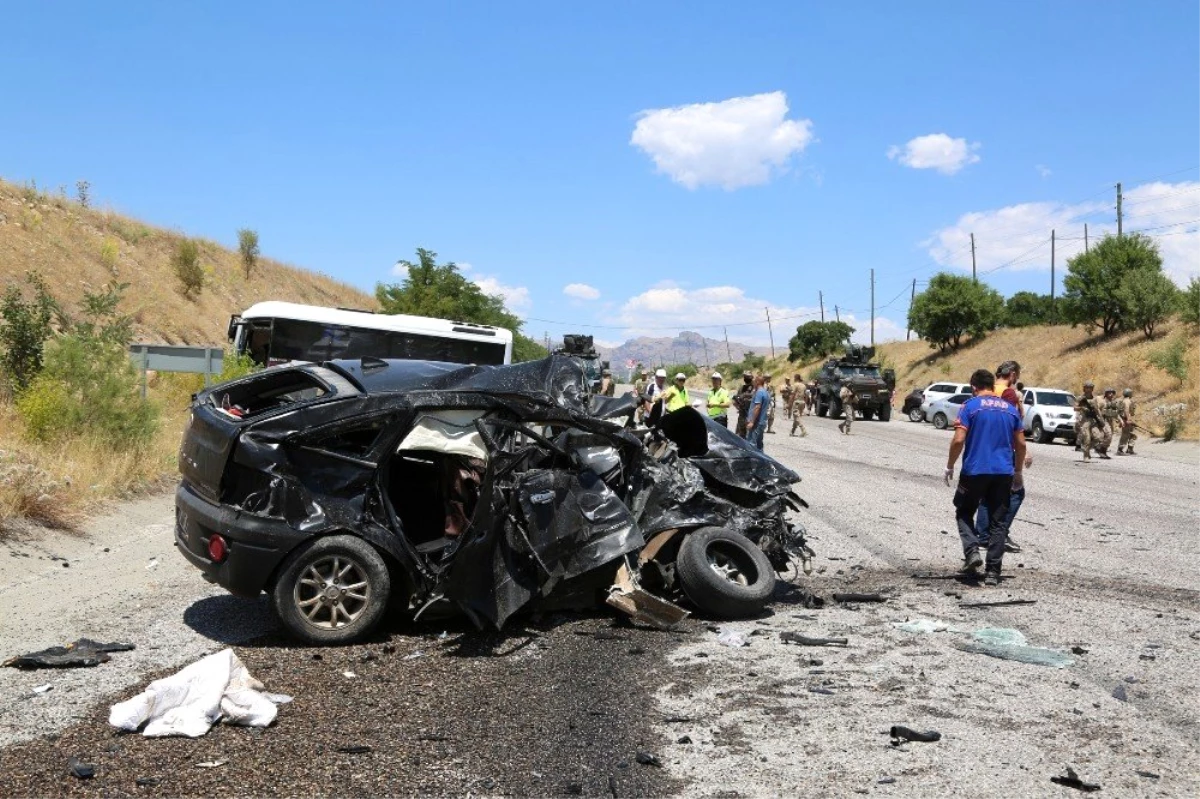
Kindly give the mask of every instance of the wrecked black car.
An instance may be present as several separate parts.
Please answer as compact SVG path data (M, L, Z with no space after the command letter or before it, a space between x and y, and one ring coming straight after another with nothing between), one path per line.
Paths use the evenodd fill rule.
M371 632L389 607L416 614L444 602L456 607L478 625L499 626L524 606L572 597L594 603L601 599L643 621L668 626L688 614L675 603L684 602L717 617L743 617L761 612L791 558L809 563L803 527L785 516L804 504L790 489L799 476L689 407L654 420L651 428L632 427L635 399L592 396L582 366L569 355L503 367L368 358L272 368L197 394L180 450L175 535L179 551L211 581L242 597L268 594L287 631L308 643L349 643Z

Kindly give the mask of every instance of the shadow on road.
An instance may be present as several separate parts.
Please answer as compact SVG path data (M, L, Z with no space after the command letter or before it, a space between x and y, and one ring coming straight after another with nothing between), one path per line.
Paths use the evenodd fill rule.
M199 635L222 644L244 644L252 639L256 639L278 630L279 625L270 609L267 597L263 596L253 599L240 598L230 595L219 595L198 600L185 610L183 616L184 623Z

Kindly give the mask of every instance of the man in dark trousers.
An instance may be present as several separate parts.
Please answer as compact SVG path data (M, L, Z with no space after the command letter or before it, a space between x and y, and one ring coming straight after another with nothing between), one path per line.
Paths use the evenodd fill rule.
M1026 450L1022 421L1016 408L994 394L995 379L990 370L980 369L973 373L970 380L974 396L962 405L955 426L955 434L950 445L944 477L946 484L950 485L958 458L962 456L963 464L954 500L957 524L964 553L963 572L974 573L984 564L974 526L976 511L981 503L986 505L989 517L985 585L999 586L1006 539L1005 522L1013 489L1022 487Z
M753 384L753 374L746 370L743 374L743 384L738 390L733 399L733 404L739 414L735 427L735 434L742 438L747 438L747 419L755 388Z

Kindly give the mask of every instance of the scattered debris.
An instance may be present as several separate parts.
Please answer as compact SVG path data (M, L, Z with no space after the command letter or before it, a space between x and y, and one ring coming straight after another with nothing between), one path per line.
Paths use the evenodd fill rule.
M1157 780L1161 778L1161 775L1153 772L1142 770L1134 770L1137 775L1148 779Z
M157 567L159 563L157 557L151 557L148 562L145 568L149 570L153 569Z
M887 601L887 598L877 593L834 593L832 596L835 601L842 603L883 603Z
M135 785L139 787L150 787L157 786L161 780L157 777L139 777L135 779Z
M51 690L53 686L49 683L36 686L32 689L33 693L38 694L43 694Z
M736 648L744 647L750 644L743 635L735 631L730 630L722 633L717 637L717 642L725 646Z
M84 637L66 646L55 646L35 652L10 658L0 665L22 669L90 667L110 661L109 653L134 650L135 644L118 642L102 643Z
M1089 650L1081 646L1076 645L1071 647L1071 653L1077 655L1081 655L1088 654Z
M347 745L338 747L337 751L341 753L352 755L366 754L374 751L370 745L360 744L355 745Z
M690 717L679 715L669 715L663 718L663 723L687 723L694 720Z
M657 755L646 751L639 750L636 754L635 759L639 764L660 767L662 766L661 761Z
M892 746L899 746L903 741L924 742L937 742L942 738L941 733L935 730L929 730L922 733L901 725L894 725L889 729L889 734L892 739Z
M1042 665L1057 668L1064 668L1074 663L1073 659L1063 653L1046 648L1027 646L1025 636L1017 630L1004 628L984 628L973 632L974 642L955 641L954 646L963 651L1036 665Z
M408 661L418 659L425 656L423 650L415 650L415 651L403 657L402 660Z
M1128 698L1127 691L1124 684L1118 684L1111 693L1111 696L1121 702L1128 702Z
M1095 792L1101 790L1101 786L1098 784L1085 782L1080 779L1077 774L1070 766L1065 766L1065 776L1051 777L1050 780L1054 783L1079 790L1085 792Z
M780 641L784 643L792 643L805 646L848 646L848 639L843 637L834 638L809 637L796 633L784 631L780 635Z
M83 762L74 756L69 758L67 766L67 773L76 778L85 780L93 778L95 774L95 765Z
M827 688L822 687L818 686L808 687L809 692L818 694L827 695L834 695L835 692Z
M1156 660L1156 655L1149 653L1144 653L1139 655L1139 659L1145 661L1152 661Z
M955 631L946 623L934 620L926 619L917 619L904 622L893 622L892 626L904 632L929 634L930 633L946 631Z
M222 760L205 761L194 764L196 768L216 768L221 767L227 764L227 760L221 759Z
M686 734L679 737L676 741L677 744L690 744L693 742L691 736Z
M223 720L231 724L258 727L268 727L277 717L277 705L292 701L290 696L263 692L263 685L251 675L231 648L204 657L169 677L153 681L141 694L111 707L108 724L131 733L145 725L142 734L146 737L181 736L196 737L205 735L214 723Z
M1029 605L1036 604L1037 600L1029 599L1018 599L1014 600L1010 600L983 602L963 603L958 604L960 608L980 608L999 607Z
M877 780L877 784L892 784L896 783L896 778L890 776L886 776Z

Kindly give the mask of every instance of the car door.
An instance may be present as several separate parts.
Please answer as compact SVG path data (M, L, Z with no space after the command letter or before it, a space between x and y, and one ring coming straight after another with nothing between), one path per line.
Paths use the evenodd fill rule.
M1032 421L1035 411L1035 394L1031 389L1024 392L1023 403L1024 410L1023 419L1023 423L1024 429L1028 431L1031 427Z

